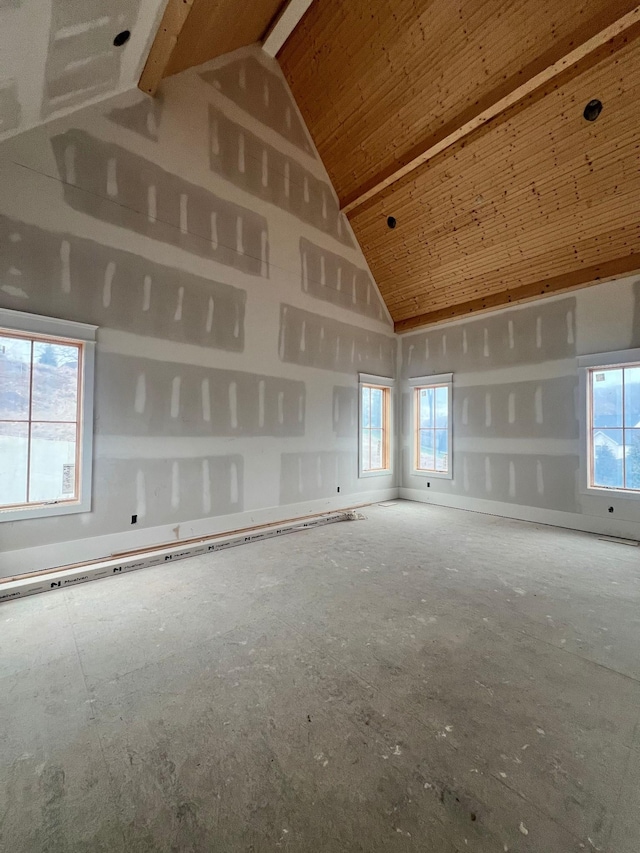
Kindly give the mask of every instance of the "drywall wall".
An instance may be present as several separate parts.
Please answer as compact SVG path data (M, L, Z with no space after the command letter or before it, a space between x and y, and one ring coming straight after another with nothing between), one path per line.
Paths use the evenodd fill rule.
M402 392L401 445L402 497L581 529L639 538L640 502L628 497L586 494L581 490L580 449L585 421L584 403L579 399L578 356L640 347L640 278L631 278L599 284L571 293L402 336L399 372ZM453 480L438 479L414 472L410 378L453 371Z
M0 0L0 140L42 123L50 117L64 115L82 106L128 89L136 84L162 16L167 0L53 0ZM130 32L130 38L120 46L114 45L114 37L126 30Z
M0 199L0 307L97 324L93 511L87 514L0 523L0 576L110 555L115 552L263 523L397 495L396 475L358 479L357 388L359 371L393 377L397 345L387 312L275 61L254 47L167 80L157 102L133 90L10 139L0 146L2 192Z

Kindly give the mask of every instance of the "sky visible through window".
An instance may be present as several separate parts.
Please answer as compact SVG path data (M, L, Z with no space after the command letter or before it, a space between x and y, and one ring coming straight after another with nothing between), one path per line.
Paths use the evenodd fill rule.
M448 473L450 456L449 439L449 386L433 386L416 389L417 403L417 466L419 470L437 472Z
M79 345L4 334L0 330L0 507L34 504L76 499L76 449L79 437L78 404Z
M633 365L626 367L600 368L590 370L591 414L592 486L632 490L640 490L640 365Z

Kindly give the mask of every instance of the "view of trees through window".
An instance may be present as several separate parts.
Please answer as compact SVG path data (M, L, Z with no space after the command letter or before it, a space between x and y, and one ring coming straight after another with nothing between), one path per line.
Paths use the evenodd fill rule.
M626 367L600 368L590 370L591 408L591 441L592 461L591 486L631 490L640 490L640 365L631 365Z
M79 435L79 380L81 345L0 332L0 507L27 505L77 498L76 451Z
M387 388L376 387L367 385L362 387L361 425L362 457L361 467L363 471L385 470L389 467L388 463L387 440L387 396L389 392Z
M417 470L447 473L449 469L450 450L449 445L449 386L432 386L416 388L417 446Z

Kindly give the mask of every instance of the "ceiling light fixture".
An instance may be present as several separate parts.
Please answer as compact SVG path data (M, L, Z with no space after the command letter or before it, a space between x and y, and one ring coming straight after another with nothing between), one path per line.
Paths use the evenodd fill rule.
M129 39L131 34L129 30L124 30L116 35L113 41L113 45L117 47L123 46Z
M589 101L584 109L583 114L584 119L591 122L595 121L599 116L603 108L602 102L596 98Z

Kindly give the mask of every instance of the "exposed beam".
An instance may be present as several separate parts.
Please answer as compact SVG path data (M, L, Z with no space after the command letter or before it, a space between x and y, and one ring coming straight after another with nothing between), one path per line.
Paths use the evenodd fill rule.
M194 0L169 0L138 84L139 88L146 93L155 96L176 44L179 35L191 11Z
M306 12L311 4L312 0L289 0L276 18L266 34L263 41L263 48L268 55L275 57L291 34Z
M551 278L541 282L532 283L437 310L420 314L394 323L395 333L403 333L422 327L461 319L470 315L497 309L580 288L589 286L598 281L607 281L617 279L640 272L640 253L635 253L597 266L581 269L571 273Z
M507 109L528 96L538 88L548 83L572 66L576 66L586 57L640 21L640 5L630 12L586 40L569 52L547 65L548 57L533 63L518 76L520 84L506 92L498 90L489 97L490 103L479 102L465 115L461 116L462 123L456 122L456 126L446 125L438 133L423 140L392 166L365 183L343 201L341 208L344 213L350 214L388 187L494 118Z

